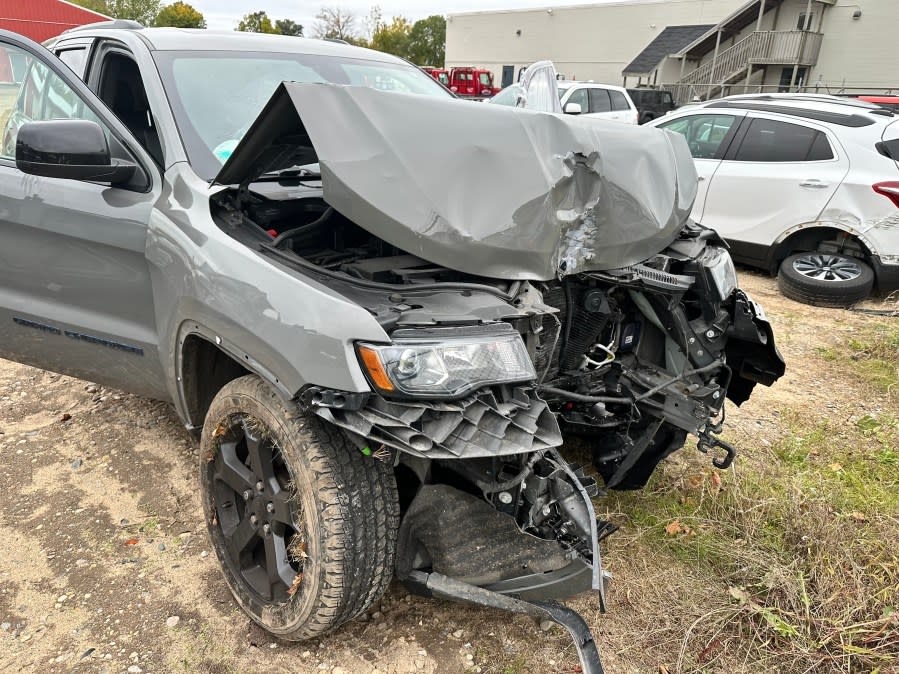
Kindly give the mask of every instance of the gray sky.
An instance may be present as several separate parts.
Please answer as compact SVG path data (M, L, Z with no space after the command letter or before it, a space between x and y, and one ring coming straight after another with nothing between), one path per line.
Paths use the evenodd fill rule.
M209 29L233 29L244 14L264 9L271 19L289 18L303 25L309 35L315 21L314 16L323 5L342 7L352 11L361 18L369 14L372 3L359 0L186 0L204 14ZM587 4L572 0L446 0L442 2L435 0L383 0L378 3L386 20L395 15L402 15L413 21L430 15L482 10L556 6L576 4ZM592 0L599 3L605 0Z

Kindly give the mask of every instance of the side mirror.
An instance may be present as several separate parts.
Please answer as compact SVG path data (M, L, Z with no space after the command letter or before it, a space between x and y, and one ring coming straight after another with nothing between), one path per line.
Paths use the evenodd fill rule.
M67 119L27 122L20 127L16 139L16 167L24 173L46 177L120 184L130 180L137 168L134 164L111 158L106 135L98 123L89 120Z
M564 113L572 115L580 115L582 112L582 108L580 104L575 102L568 102L564 107Z

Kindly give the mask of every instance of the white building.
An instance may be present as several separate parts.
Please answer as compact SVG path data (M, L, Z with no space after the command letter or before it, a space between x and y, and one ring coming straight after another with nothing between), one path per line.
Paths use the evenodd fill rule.
M896 48L896 33L899 26L899 0L635 0L619 2L537 9L450 14L447 21L447 67L472 65L490 68L498 85L514 82L521 67L538 60L550 58L565 78L663 87L673 90L680 102L745 91L812 90L835 93L899 91L899 53Z

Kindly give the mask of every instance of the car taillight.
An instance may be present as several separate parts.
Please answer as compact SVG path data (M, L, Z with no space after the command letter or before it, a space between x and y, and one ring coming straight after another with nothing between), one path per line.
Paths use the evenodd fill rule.
M872 186L874 191L890 199L897 208L899 208L899 181L887 181L883 182L877 183Z

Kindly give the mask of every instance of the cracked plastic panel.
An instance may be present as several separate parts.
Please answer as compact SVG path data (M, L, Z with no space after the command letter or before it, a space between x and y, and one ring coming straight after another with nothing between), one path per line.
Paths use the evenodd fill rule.
M537 397L532 390L520 388L510 400L504 402L488 389L458 401L388 401L377 396L370 397L367 405L358 411L332 408L316 407L316 414L336 425L365 438L373 445L381 444L415 455L432 459L488 457L524 453L561 446L562 438L556 418L545 403Z

